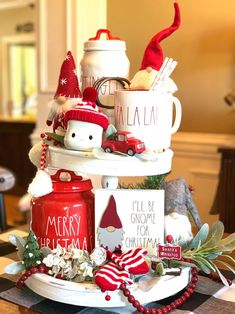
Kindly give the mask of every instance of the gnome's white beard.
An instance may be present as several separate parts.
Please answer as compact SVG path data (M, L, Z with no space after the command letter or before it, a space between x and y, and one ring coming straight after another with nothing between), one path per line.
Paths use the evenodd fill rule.
M137 72L131 81L131 83L130 88L135 89L144 89L149 90L152 86L154 80L158 72L159 71L157 71L153 69L152 70L146 69L148 70L141 70ZM167 77L163 83L161 87L161 92L172 93L172 94L176 92L178 89L176 85L172 79L168 77Z
M165 221L165 235L169 235L173 236L174 240L175 243L182 244L187 242L191 240L193 237L191 229L191 224L187 216L179 214L175 212L172 213L164 217Z
M105 228L98 228L98 239L99 245L104 247L104 248L109 250L112 252L116 249L121 248L122 244L123 236L124 232L122 228L116 230L112 232L107 231L107 229Z

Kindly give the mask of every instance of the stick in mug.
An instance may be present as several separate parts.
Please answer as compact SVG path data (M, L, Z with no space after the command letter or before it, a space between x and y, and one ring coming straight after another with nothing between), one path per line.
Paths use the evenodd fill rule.
M162 74L159 79L156 86L155 85L155 89L157 87L161 87L163 86L165 81L171 74L175 68L177 64L177 63L178 62L174 61L169 65L168 63L167 65L164 69L164 72L163 70Z
M177 61L172 60L174 59L165 58L164 62L161 68L155 78L151 86L150 90L156 90L156 88L162 87L167 77L169 77L174 70L177 65Z
M155 77L150 88L150 90L153 90L153 88L156 84L161 75L164 70L164 69L168 62L171 62L171 59L167 57L164 59L164 61L161 67Z

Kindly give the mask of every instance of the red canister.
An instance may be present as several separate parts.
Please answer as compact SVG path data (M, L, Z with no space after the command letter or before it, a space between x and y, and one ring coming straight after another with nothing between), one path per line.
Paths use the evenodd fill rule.
M52 249L57 247L57 245L67 248L70 244L76 248L86 250L90 252L94 247L95 241L94 212L94 194L91 192L92 186L91 180L87 179L85 180L80 176L76 176L73 172L60 169L52 178L53 190L50 194L32 199L32 214L31 227L38 239L39 246L41 247L46 246ZM62 181L61 177L65 173L69 173L70 181Z

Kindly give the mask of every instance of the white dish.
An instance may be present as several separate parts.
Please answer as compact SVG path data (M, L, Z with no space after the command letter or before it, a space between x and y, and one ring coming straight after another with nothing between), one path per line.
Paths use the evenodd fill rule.
M108 292L111 298L111 301L106 301L105 298L106 293L102 293L95 283L78 283L66 281L54 278L48 275L37 273L28 278L25 283L34 292L46 298L56 301L68 304L78 305L80 306L113 308L114 307L122 307L131 306L127 299L120 290L112 291ZM183 268L180 276L170 276L168 275L160 277L147 277L147 282L152 287L144 290L139 288L140 284L135 284L129 287L128 287L134 297L142 304L163 299L173 295L177 293L187 286L191 276L189 267Z

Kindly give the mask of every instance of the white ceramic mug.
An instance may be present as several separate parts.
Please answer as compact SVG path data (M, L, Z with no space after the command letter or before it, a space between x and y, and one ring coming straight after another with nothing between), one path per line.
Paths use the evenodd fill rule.
M177 131L180 125L182 113L181 104L177 98L170 94L163 94L155 91L143 90L127 90L119 90L115 91L114 103L115 105L115 126L118 131L129 131L137 138L141 140L145 143L146 148L152 151L161 151L170 147L171 143L171 135ZM175 112L174 123L173 120L173 109L175 105Z

